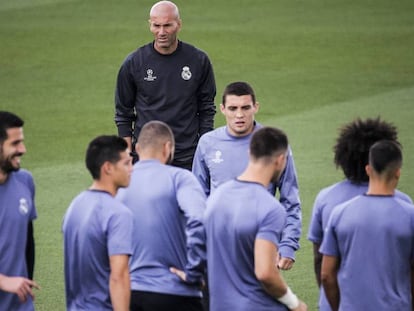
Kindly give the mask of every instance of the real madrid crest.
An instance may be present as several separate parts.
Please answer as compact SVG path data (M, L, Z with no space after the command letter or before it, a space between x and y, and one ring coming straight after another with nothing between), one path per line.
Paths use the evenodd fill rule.
M192 76L192 74L189 67L188 66L184 66L182 69L182 71L181 75L182 79L186 80L190 80Z
M22 215L26 215L29 211L29 208L28 203L25 198L21 198L19 201L19 211Z

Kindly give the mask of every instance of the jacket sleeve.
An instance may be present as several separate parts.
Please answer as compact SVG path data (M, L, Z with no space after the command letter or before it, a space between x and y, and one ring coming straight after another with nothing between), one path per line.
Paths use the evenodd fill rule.
M198 102L199 128L199 136L214 129L214 118L216 111L214 100L216 94L216 90L215 79L212 65L206 54L202 63L202 67L203 73L200 85L197 92Z
M181 209L185 216L186 220L186 224L185 229L187 241L187 263L185 267L187 282L194 284L201 284L204 275L206 260L206 240L203 222L203 216L205 209L206 198L200 186L195 179L195 177L188 171L183 171L183 175L179 182L180 184L177 188L177 199Z
M301 234L302 224L301 201L300 203L297 175L292 152L289 146L289 148L286 166L278 185L281 204L285 207L287 214L287 220L285 228L283 232L281 242L279 248L282 257L295 259L295 254L293 253L299 249L299 242Z
M203 140L202 138L199 142L194 155L192 167L192 171L195 176L199 182L204 192L207 196L210 194L210 177L209 170L206 163L205 154L203 151Z
M137 88L135 84L132 72L132 61L131 57L127 57L127 58L122 65L118 73L116 85L115 96L115 122L118 129L118 135L122 137L132 137L133 131L133 125L136 119L135 108L135 100L136 96Z

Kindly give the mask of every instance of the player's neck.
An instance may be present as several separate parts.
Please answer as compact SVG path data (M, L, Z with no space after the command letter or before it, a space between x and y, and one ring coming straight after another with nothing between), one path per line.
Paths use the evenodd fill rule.
M369 195L393 195L396 187L396 184L391 182L378 181L374 180L370 180L367 193Z
M94 181L90 187L90 188L88 189L93 190L108 192L111 196L115 196L117 192L117 189L113 183L104 181L102 180L94 180Z
M245 170L237 179L241 181L254 182L261 184L265 187L268 187L270 183L272 176L272 170L265 167L261 165L252 163L250 162Z

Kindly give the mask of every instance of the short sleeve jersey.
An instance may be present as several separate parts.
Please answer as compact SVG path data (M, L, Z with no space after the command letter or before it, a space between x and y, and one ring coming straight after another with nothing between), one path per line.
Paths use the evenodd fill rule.
M320 250L323 254L340 258L340 266L338 272L338 283L340 290L340 310L411 310L411 264L414 259L414 205L395 196L360 195L335 208L332 212Z
M141 160L135 164L130 184L127 188L121 189L116 197L125 204L132 211L134 222L133 246L134 250L130 261L131 289L174 295L201 297L201 291L199 285L203 277L205 265L205 236L202 221L205 205L205 195L197 181L190 171L180 168L162 164L157 160ZM168 269L173 266L185 271L187 278L190 282L184 283Z
M280 203L260 184L235 180L230 180L216 189L207 200L207 207L204 218L207 240L207 250L208 275L210 294L210 304L211 310L237 310L241 311L262 310L287 310L287 308L265 292L261 284L256 278L254 270L254 244L256 239L265 239L278 246L286 220L286 212Z
M0 273L9 276L19 276L26 277L28 276L25 252L27 240L27 231L29 222L35 219L37 216L34 200L35 192L35 187L31 173L21 168L19 171L11 173L5 183L0 185ZM5 292L0 290L0 311L13 310L19 311L34 310L33 302L30 297L26 303L20 303L17 295Z
M128 208L114 198L107 192L94 190L89 190L81 193L74 199L65 214L62 227L64 242L64 268L67 310L112 310L109 287L110 266L109 257L113 255L132 255L132 216Z

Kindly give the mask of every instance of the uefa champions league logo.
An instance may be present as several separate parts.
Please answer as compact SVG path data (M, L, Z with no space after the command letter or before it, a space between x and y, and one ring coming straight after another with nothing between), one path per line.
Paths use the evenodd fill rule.
M25 198L21 198L19 201L19 211L22 215L26 215L29 211L28 203L26 199Z
M216 163L217 164L218 164L224 161L221 156L222 156L222 152L218 150L215 152L215 156L212 160L212 162Z
M189 67L188 66L184 66L182 69L182 71L181 75L182 79L186 80L186 81L191 79L192 75L192 74Z
M146 73L147 75L148 76L144 77L144 80L149 81L153 81L157 79L157 77L153 75L154 73L152 69L147 69Z

